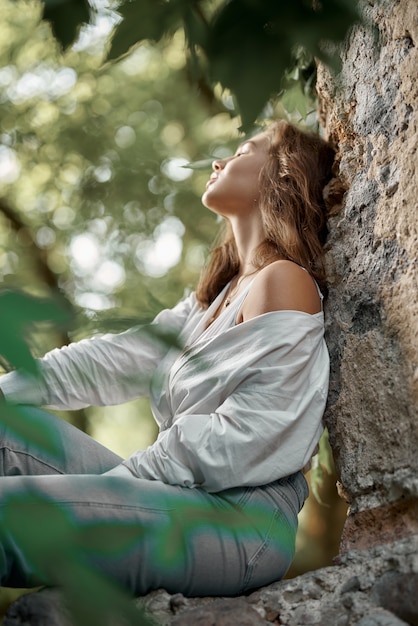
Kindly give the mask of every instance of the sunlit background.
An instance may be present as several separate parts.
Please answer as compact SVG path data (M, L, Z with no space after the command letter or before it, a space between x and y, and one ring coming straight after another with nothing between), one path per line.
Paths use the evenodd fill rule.
M0 0L0 253L0 280L3 287L22 288L38 296L53 288L63 291L78 313L70 333L38 333L32 338L34 355L40 355L53 347L108 329L120 330L144 319L150 319L163 307L173 306L195 283L218 226L216 217L201 206L200 198L211 169L189 169L188 163L230 154L239 138L239 119L231 116L232 96L219 90L214 99L187 78L182 32L157 44L143 44L115 65L102 64L105 42L116 16L103 6L94 26L84 29L75 47L61 55L47 23L40 21L40 3ZM337 551L345 509L335 492L335 475L326 478L321 492L324 505L311 498L302 513L297 558L289 575L329 564ZM124 457L154 441L156 430L147 401L141 400L122 406L88 410L63 415ZM280 103L264 112L266 117L290 116ZM316 125L315 108L308 102L306 125Z

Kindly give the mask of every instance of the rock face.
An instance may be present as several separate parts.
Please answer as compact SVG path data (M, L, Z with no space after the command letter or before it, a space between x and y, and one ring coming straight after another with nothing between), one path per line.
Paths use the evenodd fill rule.
M137 623L146 626L268 626L272 624L291 626L317 625L322 626L418 626L418 538L414 537L362 551L349 551L333 566L310 572L290 580L282 581L261 589L246 597L234 598L185 598L180 594L171 596L163 590L158 590L139 600L138 604L145 610L151 621L139 619ZM24 624L32 626L76 626L71 620L59 592L52 590L46 590L25 596L13 604L3 622L3 626L16 626ZM110 626L121 626L126 622L116 619Z
M338 148L338 163L328 193L334 209L329 221L330 232L327 259L331 287L326 309L328 342L332 361L331 393L326 418L343 495L351 504L336 565L268 586L245 598L212 598L188 599L158 590L140 601L159 624L213 626L279 624L294 626L317 624L323 626L393 626L418 625L418 295L417 272L418 234L418 115L418 0L364 0L365 15L377 27L374 33L362 27L354 28L343 55L342 72L334 78L320 67L318 88L324 131ZM27 623L42 626L66 626L68 622L57 592L43 592L22 598L10 608L3 626ZM50 603L49 617L44 621L45 602Z
M276 583L260 590L245 598L187 599L177 596L170 596L161 590L140 601L157 620L161 626L250 626L276 624L291 626L315 625L324 626L403 626L418 624L418 565L416 555L418 551L418 537L362 551L347 552L336 565L311 572L293 579Z
M327 333L332 361L331 391L326 419L341 484L341 492L350 504L350 513L344 529L342 549L370 546L418 532L418 421L417 417L418 389L418 155L417 151L418 123L418 3L414 0L370 0L364 3L365 16L377 27L375 31L354 27L343 55L342 71L335 79L321 67L319 71L318 90L325 133L339 149L336 176L328 191L334 206L329 224L330 233L327 257L330 285L327 309Z

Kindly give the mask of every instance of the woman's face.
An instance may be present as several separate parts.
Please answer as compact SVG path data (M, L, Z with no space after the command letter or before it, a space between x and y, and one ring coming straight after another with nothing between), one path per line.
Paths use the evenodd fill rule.
M257 209L259 197L259 175L268 155L269 139L265 132L255 137L242 143L233 156L223 159L215 160L212 165L213 172L206 186L206 190L202 197L202 203L211 210L225 217L231 217L237 215L246 215Z

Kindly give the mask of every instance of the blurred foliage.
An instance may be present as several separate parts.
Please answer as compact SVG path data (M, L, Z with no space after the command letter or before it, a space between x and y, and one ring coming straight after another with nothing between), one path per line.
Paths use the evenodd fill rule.
M13 36L5 47L0 71L2 130L0 193L7 208L1 242L3 255L1 267L5 283L16 285L16 277L21 277L22 287L30 284L35 294L45 289L45 274L38 270L45 266L56 278L56 288L64 291L71 301L92 312L118 308L129 318L139 309L152 315L162 306L171 306L180 295L178 286L195 282L202 256L202 243L212 240L217 221L209 213L196 221L195 216L205 175L190 181L190 173L179 166L206 153L207 147L215 149L214 138L219 137L220 145L235 132L228 116L219 107L219 115L208 119L206 108L197 105L198 95L188 84L184 73L181 35L159 48L144 46L124 62L109 68L100 68L102 55L91 50L70 50L64 58L60 56L46 24L40 21L39 6L35 5L23 17L10 2L3 15ZM169 271L170 263L178 265L174 277ZM55 288L50 279L47 288ZM32 270L34 280L27 280ZM7 30L3 24L4 42Z
M335 46L328 45L342 42L352 24L360 19L356 0L296 0L288 1L256 0L130 0L116 4L117 10L122 19L116 26L107 59L117 59L145 41L158 41L182 28L187 44L187 60L196 81L204 82L209 91L218 83L235 95L237 112L241 114L243 128L248 130L262 111L269 99L280 91L282 78L295 64L295 51L302 46L307 52L334 68L338 67L339 60ZM66 10L72 4L74 8L73 17L79 13L79 24L85 23L87 17L81 10L80 0L65 1L66 11L52 13L50 5L57 1L45 0L45 17L50 20L60 42L65 46L74 35L74 19L67 20Z
M1 421L17 438L30 443L34 450L46 451L51 458L59 459L60 449L58 443L50 429L46 426L40 424L36 414L33 411L33 407L26 407L26 410L20 406L5 403L1 402L0 406L1 412Z
M332 462L332 472L324 471L320 483L316 479L314 473L314 467L308 472L306 476L310 490L310 496L305 503L299 517L299 527L296 542L296 555L285 578L291 578L312 570L331 565L335 556L339 554L341 534L347 515L348 505L338 494L336 487L337 476ZM324 447L329 448L327 436L321 441ZM330 448L326 454L332 457Z
M229 154L238 134L232 95L216 87L213 96L205 98L199 83L192 82L184 50L184 34L180 28L170 39L162 38L157 45L145 42L117 64L103 66L104 47L114 23L114 12L104 12L95 26L81 32L77 45L61 55L46 21L41 20L41 3L24 2L25 11L19 11L18 3L2 0L3 23L0 32L0 111L3 119L0 143L0 274L4 285L23 288L38 296L58 289L75 305L80 318L70 338L64 332L41 341L36 335L31 348L40 354L53 345L102 329L106 311L119 312L114 328L131 324L139 312L151 318L162 306L172 306L186 287L193 287L218 225L215 217L201 208L200 198L213 156ZM315 71L311 56L299 48L296 57L297 65L283 77L286 87L282 99L270 104L264 115L272 117L285 116L315 125L315 104L312 91ZM183 166L198 160L206 169L189 170Z
M317 454L312 458L310 474L310 483L311 489L316 499L319 503L324 504L321 499L320 494L320 489L324 482L325 475L333 475L333 461L331 449L329 445L329 434L327 429L325 429L319 442L319 449Z
M162 307L170 307L195 284L218 225L217 218L201 207L200 198L214 157L231 154L242 126L247 131L254 121L282 117L316 130L315 71L314 55L332 64L335 60L323 42L339 42L358 15L352 0L323 0L312 4L299 0L290 3L261 0L137 0L121 4L88 3L84 0L0 0L2 19L0 30L0 257L0 359L4 370L19 366L36 375L34 357L55 346L104 330L119 330L153 317ZM79 569L71 554L64 555L68 565L68 594L79 613L77 623L93 622L104 623L98 602L106 596L120 614L125 600L94 572ZM39 446L54 449L47 433L38 431L28 412L24 414L16 407L2 407L2 417L24 438ZM127 417L131 430L135 420L139 434L130 436L130 444L140 448L151 442L156 430L145 429L138 414L149 414L141 400L126 407L109 408L108 422ZM24 528L20 539L34 544L68 532L68 521L48 509L54 523L35 543ZM19 533L19 510L13 506L10 510ZM39 501L40 512L54 504ZM87 411L97 419L98 408ZM115 450L126 455L134 450Z
M71 44L76 37L80 24L89 22L90 16L90 8L88 0L44 0L44 7L43 18L51 22L55 36L61 42L63 46L67 46Z
M50 298L36 298L24 292L5 290L0 292L0 326L2 330L0 334L0 358L6 359L7 363L15 369L19 368L29 374L36 376L37 372L36 362L31 353L26 339L28 327L36 323L51 322L56 326L68 324L71 316L67 307Z
M10 497L4 509L0 531L0 539L12 542L23 550L25 557L39 577L60 587L65 591L64 599L72 618L72 623L78 626L90 626L95 623L104 626L110 626L116 622L128 626L150 626L151 622L133 602L125 591L112 583L89 563L89 559L97 554L111 558L129 548L142 531L136 526L126 524L77 526L59 506L42 495L34 492L23 496ZM27 519L31 519L31 527L28 531Z

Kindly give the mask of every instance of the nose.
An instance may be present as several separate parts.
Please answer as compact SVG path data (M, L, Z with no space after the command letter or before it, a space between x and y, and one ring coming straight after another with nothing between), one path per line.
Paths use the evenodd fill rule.
M212 163L212 167L215 172L219 171L223 169L225 165L225 160L223 159L217 159Z

